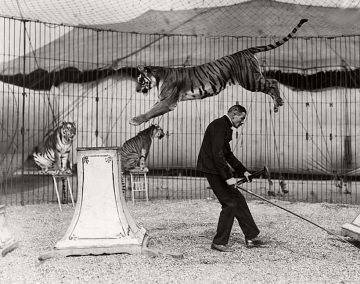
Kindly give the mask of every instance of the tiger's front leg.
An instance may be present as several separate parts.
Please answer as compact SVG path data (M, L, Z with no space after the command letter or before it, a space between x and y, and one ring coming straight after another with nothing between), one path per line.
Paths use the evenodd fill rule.
M56 161L55 165L56 169L56 172L61 173L71 173L71 169L68 169L67 166L68 155L61 155L59 152L56 156Z
M61 169L62 163L61 153L57 150L55 150L55 162L53 168L56 174L57 172L57 174L61 173Z
M141 150L141 154L139 162L139 166L142 171L145 167L145 162L146 150L142 148Z
M173 91L171 95L162 100L158 101L149 111L145 113L135 117L128 122L132 125L139 125L151 119L159 116L169 112L175 109L177 105L179 98L179 94L175 91Z
M68 161L68 157L67 153L63 156L61 156L61 169L60 169L62 173L66 173L71 174L72 172L71 168L68 168L67 165Z
M146 118L146 114L141 114L141 115L134 117L129 121L129 124L136 126L148 121L150 119Z

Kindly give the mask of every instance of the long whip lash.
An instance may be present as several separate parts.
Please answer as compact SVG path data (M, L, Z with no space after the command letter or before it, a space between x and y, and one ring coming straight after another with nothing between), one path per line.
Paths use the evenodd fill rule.
M246 179L242 179L236 183L236 188L256 197L281 209L305 221L325 231L329 234L336 237L337 238L342 241L350 244L358 249L360 248L356 246L356 245L346 239L346 238L336 234L317 224L293 212L277 204L276 204L269 200L255 193L240 186L240 184L244 183ZM254 174L250 176L250 179L253 175L253 177L258 176L260 172L264 173L264 171L268 171L266 167L265 166L264 170L259 171Z

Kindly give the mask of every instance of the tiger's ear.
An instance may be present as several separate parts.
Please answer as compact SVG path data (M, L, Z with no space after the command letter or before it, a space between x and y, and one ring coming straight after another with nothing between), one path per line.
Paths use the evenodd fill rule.
M142 65L138 65L137 67L140 72L142 73L146 72L145 67Z

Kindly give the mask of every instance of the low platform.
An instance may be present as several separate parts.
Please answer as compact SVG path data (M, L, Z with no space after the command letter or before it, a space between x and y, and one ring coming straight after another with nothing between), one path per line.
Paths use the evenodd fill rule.
M68 177L73 176L73 173L69 172L66 172L60 173L57 171L52 170L50 171L44 172L46 171L39 170L33 169L35 170L27 170L21 171L23 170L18 170L13 173L14 176L47 176L64 177Z
M73 208L75 205L70 179L73 175L73 174L70 169L66 171L62 172L60 172L56 170L52 170L46 171L34 169L28 169L26 170L18 170L13 173L14 176L51 176L53 180L54 187L58 202L60 211L62 211L62 207L60 197L59 188L58 190L57 180L58 178L62 180L63 184L62 188L63 190L63 200L65 200L65 189L66 191L65 181L65 179L67 183L67 187L70 194L72 204Z
M359 241L360 241L360 214L350 223L345 223L342 227L341 229L341 233L343 236L347 236Z

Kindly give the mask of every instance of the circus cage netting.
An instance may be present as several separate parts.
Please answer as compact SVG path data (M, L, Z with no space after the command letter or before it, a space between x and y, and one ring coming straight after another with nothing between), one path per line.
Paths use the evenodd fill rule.
M248 185L254 192L266 196L272 192L274 198L295 201L358 203L359 151L357 140L359 135L358 96L360 85L359 37L356 19L358 9L301 5L274 1L254 0L221 7L168 11L150 10L130 19L121 21L108 11L99 11L98 17L87 16L72 18L71 14L48 18L43 14L5 15L0 18L2 42L0 47L1 133L1 204L28 204L55 201L52 182L48 176L26 176L30 166L29 158L46 133L62 121L75 121L77 126L77 133L70 156L74 170L76 166L75 152L77 147L121 146L125 141L152 123L158 123L166 132L165 138L153 143L148 162L151 199L190 199L211 197L211 191L201 174L195 170L197 156L205 129L210 121L223 114L233 103L240 103L249 110L247 124L235 132L232 144L234 151L253 172L267 165L276 181L270 190L263 179ZM228 86L219 95L201 100L180 102L174 111L153 119L144 125L133 126L128 123L131 118L150 109L157 99L156 89L147 96L135 92L137 65L189 67L209 62L252 46L269 44L286 36L302 17L309 20L288 43L271 51L257 54L264 77L278 80L284 103L277 114L273 112L271 98L261 93L252 93L237 85ZM76 195L76 174L70 179ZM287 187L286 194L281 188L285 183Z

